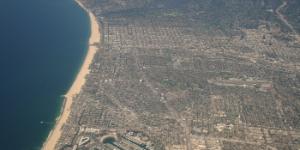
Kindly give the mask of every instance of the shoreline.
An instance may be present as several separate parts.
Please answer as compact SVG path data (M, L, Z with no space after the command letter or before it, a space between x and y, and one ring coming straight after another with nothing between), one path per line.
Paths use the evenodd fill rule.
M96 18L93 13L86 9L83 5L79 0L75 0L76 3L83 9L88 13L90 21L90 35L89 39L88 50L85 57L80 69L76 76L76 77L72 85L69 90L65 95L64 98L65 96L64 102L63 102L60 114L56 119L56 121L55 125L48 135L47 139L44 143L42 147L42 150L54 150L57 143L60 137L62 132L61 130L64 124L66 123L71 112L71 107L73 102L73 98L78 94L79 94L84 84L85 84L86 78L85 78L89 73L90 72L89 67L92 62L95 55L98 49L98 48L95 44L100 42L101 35L100 34L100 28Z

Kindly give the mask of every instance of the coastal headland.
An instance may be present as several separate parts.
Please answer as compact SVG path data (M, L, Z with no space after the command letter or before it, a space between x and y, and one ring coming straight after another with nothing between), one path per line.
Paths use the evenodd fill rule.
M65 100L60 116L57 118L56 123L54 127L50 133L42 148L44 150L54 150L55 146L61 135L61 130L63 126L67 121L68 118L71 111L71 107L73 102L73 98L81 91L81 89L85 83L86 79L85 78L89 73L90 72L89 67L93 60L94 56L99 48L94 44L100 42L100 30L99 25L96 18L93 13L88 10L77 0L75 0L77 4L85 10L88 14L90 19L90 23L91 27L90 28L90 32L89 45L88 50L82 65L77 75L75 80L69 90L65 95Z

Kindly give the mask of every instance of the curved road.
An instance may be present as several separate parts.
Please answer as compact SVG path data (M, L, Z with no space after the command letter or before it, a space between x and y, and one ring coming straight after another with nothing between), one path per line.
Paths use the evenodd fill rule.
M277 11L275 11L279 19L291 30L294 34L298 35L297 31L296 31L292 25L288 22L289 21L285 19L285 17L281 12L282 9L287 6L288 3L287 0L284 0L282 4L282 5L279 6L276 10Z

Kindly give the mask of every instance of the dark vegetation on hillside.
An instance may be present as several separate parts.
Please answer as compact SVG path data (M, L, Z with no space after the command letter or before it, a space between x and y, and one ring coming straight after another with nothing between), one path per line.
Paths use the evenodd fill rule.
M91 8L96 5L100 7L101 14L107 16L112 16L151 17L168 18L173 17L177 19L181 18L190 21L197 22L202 25L208 30L220 30L227 34L232 34L233 29L235 30L241 28L256 29L261 22L269 21L274 22L280 26L282 25L275 15L275 9L282 4L282 0L210 0L143 0L145 1L137 0L89 0L88 4ZM296 24L300 22L299 14L294 11L300 8L293 4L287 13L290 18L298 18L293 20ZM293 3L298 4L297 0L290 2ZM283 30L286 27L282 26Z
M292 24L297 32L300 33L300 1L298 0L289 0L288 6L287 7L284 12L287 17L288 21Z

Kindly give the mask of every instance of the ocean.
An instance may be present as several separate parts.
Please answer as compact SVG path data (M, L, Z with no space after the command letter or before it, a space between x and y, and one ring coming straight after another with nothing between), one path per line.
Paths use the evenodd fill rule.
M87 51L90 27L88 14L82 9L72 0L0 0L0 66L1 70L0 75L0 131L0 150L31 150L40 149L54 125L56 118L59 114L63 100L62 96L66 93L74 80L79 70Z

